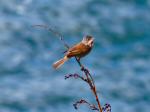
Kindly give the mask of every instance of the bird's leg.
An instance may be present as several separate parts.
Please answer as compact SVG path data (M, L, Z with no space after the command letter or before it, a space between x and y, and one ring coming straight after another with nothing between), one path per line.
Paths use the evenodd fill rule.
M77 58L77 59L80 65L82 71L86 70L85 69L83 65L81 64L80 59L82 58L78 57Z
M80 65L82 71L89 72L81 63L80 60L82 58L77 57L78 62Z
M76 56L75 57L75 58L81 68L82 71L83 66L80 61L80 58Z
M79 62L80 62L80 58L78 57L76 57Z

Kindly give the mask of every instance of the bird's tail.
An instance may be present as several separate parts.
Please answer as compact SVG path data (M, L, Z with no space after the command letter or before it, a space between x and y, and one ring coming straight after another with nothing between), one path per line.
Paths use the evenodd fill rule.
M65 57L55 62L53 65L54 68L57 69L62 65L68 60L68 57L66 55Z

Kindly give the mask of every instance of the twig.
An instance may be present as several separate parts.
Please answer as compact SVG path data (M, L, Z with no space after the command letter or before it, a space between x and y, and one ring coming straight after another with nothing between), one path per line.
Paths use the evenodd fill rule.
M91 104L85 100L83 99L80 100L73 104L74 108L77 109L78 109L79 105L83 104L87 104L90 108L90 109L94 110L99 111L99 110L95 105Z
M58 36L61 42L62 42L65 47L65 48L69 49L69 45L67 45L63 38L63 36L59 33L55 31L50 27L45 25L34 25L31 27L40 27L45 29L51 32L57 36L57 38Z
M77 79L78 78L86 82L88 82L86 81L88 80L83 77L77 74L68 74L70 75L65 75L65 80L69 78L73 78Z

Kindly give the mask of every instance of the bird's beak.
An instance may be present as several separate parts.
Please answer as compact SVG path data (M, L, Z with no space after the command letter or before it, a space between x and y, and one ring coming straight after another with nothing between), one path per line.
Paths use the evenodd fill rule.
M94 43L94 38L93 38L89 41L89 45L92 47Z

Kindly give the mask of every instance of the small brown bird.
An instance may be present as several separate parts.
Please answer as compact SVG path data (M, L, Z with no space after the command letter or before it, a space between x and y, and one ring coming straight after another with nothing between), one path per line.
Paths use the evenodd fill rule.
M92 36L88 35L82 38L84 39L79 43L68 49L66 53L65 52L65 56L61 59L57 61L53 64L53 67L56 69L60 67L60 66L64 64L64 62L65 62L69 59L73 57L77 57L78 60L80 60L80 58L81 58L88 54L91 50L93 46L94 38Z

